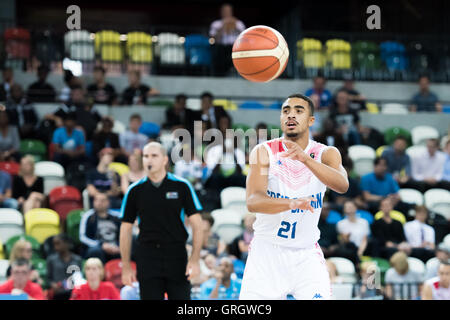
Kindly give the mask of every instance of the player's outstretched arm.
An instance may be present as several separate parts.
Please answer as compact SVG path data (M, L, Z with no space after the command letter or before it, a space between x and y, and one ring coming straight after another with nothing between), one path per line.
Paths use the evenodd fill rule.
M247 196L246 194L247 209L252 212L271 214L276 214L287 210L298 209L314 211L310 203L317 200L312 197L297 199L271 198L267 194L269 159L267 151L262 145L254 148L250 154L250 169L247 177L246 186Z

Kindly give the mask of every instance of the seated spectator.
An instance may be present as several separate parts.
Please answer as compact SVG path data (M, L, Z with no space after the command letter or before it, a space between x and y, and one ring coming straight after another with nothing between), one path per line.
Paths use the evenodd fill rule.
M103 281L104 277L104 269L103 264L101 260L97 258L89 258L86 262L84 266L84 273L85 273L87 282L81 285L76 286L72 291L70 300L120 300L120 294L118 290L112 282L107 281Z
M423 193L432 188L439 188L450 189L450 183L443 180L443 174L446 158L446 154L439 150L439 141L436 139L429 139L426 144L427 150L422 154L411 159L411 163L412 179L405 185L408 187L417 189Z
M380 201L386 197L389 197L395 209L403 213L407 213L411 205L405 203L400 200L399 191L399 186L390 173L387 172L387 161L383 158L376 158L374 161L374 171L361 177L360 186L363 195L363 199L367 202L369 211L375 214L379 207Z
M159 94L159 91L144 84L141 84L141 76L140 72L136 70L133 70L128 73L129 88L128 86L122 93L122 105L143 105L147 104L147 98Z
M416 212L414 220L404 224L404 230L405 236L412 250L411 251L410 256L415 257L421 260L425 263L430 259L434 257L435 255L434 251L435 247L435 233L434 228L426 224L428 216L428 209L424 206L417 206L415 212Z
M398 221L403 225L405 224L407 220L404 214L399 211L395 210L391 209L389 212L389 216L393 219ZM374 215L374 220L376 220L380 219L384 216L384 212L381 210Z
M89 171L87 175L87 188L90 199L90 201L99 193L105 193L109 200L112 208L121 208L121 199L120 176L108 166L112 163L114 154L112 149L108 148L104 148L99 154L100 159L97 167Z
M40 285L31 281L30 278L31 264L29 260L25 259L17 259L12 262L11 267L11 276L8 281L0 285L0 293L5 294L18 295L23 294L27 294L29 300L45 300L44 294L42 289Z
M360 264L360 273L359 271L360 280L359 285L360 283L359 289L355 295L356 298L367 299L378 297L384 297L383 289L381 286L379 276L377 276L377 272L380 273L377 267L376 262L372 261L365 261Z
M10 97L5 104L6 108L9 118L9 123L12 125L17 126L21 139L35 139L36 132L35 128L38 122L38 118L37 114L33 105L29 103L25 97L22 87L18 84L13 84L10 89Z
M29 279L33 282L41 285L43 284L43 280L40 276L38 272L31 263L32 255L33 254L32 250L32 246L30 242L24 239L20 239L15 242L11 250L9 258L10 264L8 268L6 274L8 278L11 274L11 267L14 262L19 259L24 259L30 262L30 266Z
M362 143L361 141L358 130L360 118L357 112L349 108L349 104L348 95L345 91L339 91L336 95L336 99L334 103L330 106L330 110L329 117L334 123L337 130L343 137L345 141L349 146Z
M93 72L94 83L87 87L88 94L93 98L95 104L103 104L112 105L117 104L117 95L114 87L110 84L106 82L105 76L106 70L101 66L95 66Z
M131 286L127 285L121 288L120 293L121 300L140 300L140 294L139 283L137 282L133 282Z
M82 219L80 222L80 240L83 246L84 258L96 257L101 259L105 263L112 259L120 258L119 252L119 240L120 220L117 213L111 210L110 209L108 197L103 193L99 192L94 196L93 208L83 214Z
M16 126L10 124L8 114L5 110L4 106L0 106L0 124L0 161L14 161L18 162L20 158L19 149L20 151L20 139L19 132Z
M176 161L174 165L174 174L185 179L189 180L196 190L201 188L201 180L203 176L203 167L202 163L196 156L194 150L191 146L185 144L183 149L190 149L190 157L183 157ZM188 158L186 162L186 158Z
M70 278L74 272L81 271L82 267L82 258L71 251L72 247L71 239L65 234L60 234L53 237L53 249L56 252L47 257L47 279L50 287L51 297L54 300L69 300L71 293L71 287Z
M10 92L11 86L15 83L14 80L14 76L13 69L10 67L6 67L2 69L2 77L3 81L0 85L0 102L6 102L10 97Z
M437 95L431 91L429 87L430 83L430 78L426 75L421 75L418 82L419 86L419 92L414 95L411 102L410 109L411 112L442 112L442 106Z
M349 200L344 203L343 210L345 217L344 219L339 221L336 226L338 234L345 243L352 243L357 249L357 254L360 259L367 247L368 241L368 237L370 233L370 229L367 220L357 217L356 214L357 207L353 201Z
M95 107L92 98L88 98L85 102L84 107L78 108L77 107L75 111L77 119L77 123L80 125L77 128L81 130L82 129L85 135L86 141L92 141L95 132L96 132L98 124L101 121L102 117Z
M228 252L232 255L244 262L246 262L249 251L249 247L252 240L254 236L253 223L255 222L256 218L255 214L249 213L244 216L242 223L244 227L244 231L241 235L237 237L230 243Z
M71 85L70 97L68 100L61 104L59 108L55 112L44 116L44 120L52 121L53 124L58 128L64 126L64 120L68 115L72 113L76 115L78 121L83 119L78 119L77 110L81 109L81 110L85 108L87 103L87 99L85 90L81 84L77 84L72 86Z
M71 87L81 85L81 80L73 75L72 71L70 70L64 70L64 74L63 79L64 83L64 87L61 89L60 94L57 99L59 102L63 102L64 103L68 102L71 96Z
M371 226L371 232L373 244L373 249L372 256L381 257L388 260L393 254L400 250L406 252L410 252L410 247L406 240L402 223L396 220L391 218L390 213L392 210L392 203L390 198L384 198L380 204L380 209L383 213L382 218L374 221Z
M421 275L416 272L409 269L408 256L403 252L396 252L390 259L391 268L386 271L385 278L384 280L386 285L385 292L388 299L395 300L401 299L404 300L414 300L418 298L420 294L421 286L423 280Z
M387 170L393 177L396 181L401 186L407 182L411 176L411 166L410 159L408 155L405 151L408 145L408 142L406 138L400 135L394 139L392 146L387 147L383 152L381 157L386 159L387 166Z
M223 117L228 117L231 121L231 118L222 106L217 106L213 105L214 97L210 92L203 92L201 96L201 109L194 118L193 120L200 120L207 123L207 129L212 128L219 128L219 119Z
M375 150L379 148L380 146L384 146L385 144L384 136L380 131L375 128L361 125L362 124L358 124L358 128L357 126L359 136L360 144L369 146L373 149Z
M326 263L328 272L329 273L330 281L332 284L339 283L343 283L344 281L344 279L340 276L339 276L336 265L330 260L329 259L325 259Z
M44 182L42 177L36 176L34 170L35 166L34 157L27 155L21 158L19 175L13 177L12 188L12 197L18 201L18 205L20 210L25 213L34 208L42 208L45 199L44 190Z
M439 262L441 263L446 261L450 259L450 246L449 244L441 243L440 245L436 247L435 251L435 255ZM425 278L427 280L438 276L438 273L439 263L435 264L427 267Z
M424 284L422 288L422 292L421 299L424 300L450 300L450 259L440 263L438 268L438 276L427 280Z
M55 102L56 93L54 87L47 82L47 78L50 71L49 67L44 65L39 65L37 72L38 80L29 86L27 92L27 97L30 102L34 103L49 102Z
M320 143L324 144L328 146L333 146L337 148L340 152L342 156L348 155L348 145L343 136L341 132L336 128L332 119L330 118L324 118L322 125L322 129L319 133L314 136L314 140Z
M146 175L143 166L142 161L142 157L141 153L134 153L129 156L128 161L129 172L125 173L121 176L121 189L123 194L126 194L129 186L135 182L142 179Z
M351 74L344 74L343 78L344 82L342 87L337 90L337 92L341 91L345 91L348 95L349 100L350 104L350 109L353 110L357 111L366 110L366 97L362 95L361 93L354 88L354 82L353 78Z
M239 34L246 29L244 23L233 15L233 7L229 4L223 4L220 9L220 13L221 19L216 20L211 23L209 31L209 36L214 38L215 41L213 49L213 74L216 76L226 76L232 66L231 54L233 45Z
M82 162L85 160L85 137L82 131L75 128L77 124L76 119L76 113L69 113L64 120L64 126L54 130L52 142L54 149L53 161L60 163L63 167L67 167L70 164Z
M100 130L94 134L92 138L93 144L93 154L99 154L100 151L105 148L112 149L114 157L114 161L118 161L123 163L127 163L127 157L122 154L122 150L119 143L119 135L112 131L114 124L114 120L110 117L106 116L102 118L101 123L102 125Z
M141 151L145 145L149 142L149 138L144 134L140 133L139 130L142 124L142 117L138 114L132 114L129 119L128 130L123 133L121 133L119 137L120 145L123 151L122 152L128 157L137 151Z
M323 110L327 108L331 105L332 100L332 96L331 92L327 89L326 88L326 82L327 82L324 76L320 74L313 78L313 87L307 90L305 93L306 96L310 97L314 94L315 94L319 97L320 101L319 110Z
M445 147L444 150L446 154L446 158L444 166L443 175L442 180L447 183L450 183L450 139L445 143Z
M175 98L175 100L172 108L167 108L165 115L165 121L162 127L165 129L168 129L172 131L181 128L187 129L193 135L194 125L194 121L199 119L198 118L197 112L186 107L187 96L184 94L178 94Z
M203 232L203 236L202 255L206 255L208 253L212 254L218 257L226 254L225 249L226 251L226 245L220 238L217 234L212 231L212 227L214 224L214 219L210 213L203 213L202 216Z
M12 197L12 192L11 175L6 172L0 170L0 208L7 208L18 209L18 202L16 199Z
M199 286L203 283L209 279L214 275L217 264L217 259L215 255L210 253L203 253L203 255L200 260L199 262L200 268L200 274L196 277L192 279L191 280L191 285L194 286ZM191 247L189 247L188 250L191 250Z
M238 299L241 287L241 280L231 277L234 271L233 263L231 259L227 257L222 257L219 264L216 269L213 277L202 284L200 288L200 300L209 300L214 299L219 300Z

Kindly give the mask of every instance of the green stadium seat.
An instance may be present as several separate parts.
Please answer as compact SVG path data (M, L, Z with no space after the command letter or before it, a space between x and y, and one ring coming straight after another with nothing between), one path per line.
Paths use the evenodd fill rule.
M32 258L41 258L41 246L39 242L34 237L27 235L18 235L8 239L5 243L5 253L8 258L15 243L20 239L24 239L30 242L32 246Z
M252 128L249 125L238 123L235 124L233 124L232 127L233 130L242 129L244 132Z
M35 162L46 160L47 156L47 147L42 141L38 140L29 139L25 139L20 142L20 151L22 155L28 154L32 155L34 158Z
M408 142L408 146L412 146L411 134L409 131L403 128L399 127L391 127L393 128L386 129L384 132L384 137L386 145L391 145L395 139L398 135L401 135L407 138Z
M82 209L75 209L71 211L67 214L66 221L66 230L69 237L73 240L75 244L79 244L80 243L79 236L79 227L82 215L85 211Z
M44 282L42 286L44 290L46 287L47 289L47 266L46 261L45 259L37 258L33 258L31 261L32 264L35 269L36 270L37 270L40 277Z

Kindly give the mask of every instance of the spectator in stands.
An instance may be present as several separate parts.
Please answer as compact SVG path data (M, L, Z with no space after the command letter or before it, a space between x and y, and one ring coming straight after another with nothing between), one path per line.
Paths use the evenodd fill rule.
M93 140L93 153L98 155L100 151L105 148L113 149L114 160L119 162L126 163L128 157L122 154L122 150L120 146L119 139L119 135L112 131L114 124L114 120L108 116L104 116L101 121L101 129L93 135L92 142Z
M227 257L222 257L218 266L217 267L213 277L201 285L200 290L200 299L202 300L217 299L221 300L230 299L238 299L240 291L241 285L241 280L232 278L231 276L234 272L234 268L233 263L231 259Z
M47 82L47 78L50 71L47 65L39 65L37 72L38 80L29 86L27 92L27 97L30 102L55 102L56 93L54 87Z
M318 242L326 258L330 256L334 252L338 245L338 236L335 224L332 224L327 221L330 212L331 206L329 202L323 202L322 210L321 214L319 218L318 227L320 231L320 238Z
M159 90L153 88L141 83L141 75L139 70L133 70L128 73L129 88L128 86L122 93L122 105L143 105L147 104L147 98L152 96L159 95Z
M357 248L357 252L359 259L363 254L367 247L370 230L367 220L360 218L356 216L356 212L357 208L355 202L349 200L344 203L343 210L345 217L344 219L339 221L336 226L339 235L344 243L351 243Z
M110 163L113 161L114 153L111 148L105 148L99 152L99 162L96 168L91 170L87 175L87 188L90 199L90 201L100 193L105 193L109 200L108 205L115 209L121 207L121 199L120 176L116 172L109 168Z
M200 274L195 278L191 279L191 285L194 286L199 286L203 283L209 279L214 275L217 261L216 255L209 253L200 258Z
M79 124L78 129L82 129L85 135L87 141L92 141L95 132L96 132L98 124L101 121L102 117L98 111L94 107L94 103L92 98L87 98L86 102L84 105L84 107L78 108L77 107L75 111L77 119L77 123Z
M222 106L214 106L213 102L214 98L210 92L204 92L201 96L201 107L200 116L198 120L202 120L202 121L207 123L207 128L219 128L219 119L225 116L229 117L231 119L227 113Z
M10 67L6 67L2 69L2 77L3 81L0 85L0 102L6 102L10 96L10 90L11 86L15 83L14 80L14 76L13 69Z
M257 217L253 214L249 213L244 216L242 223L244 227L243 233L239 236L235 238L229 246L229 253L244 262L246 262L248 254L250 244L254 236L253 224Z
M40 285L31 281L30 278L31 265L29 260L25 259L16 259L11 265L11 276L9 280L4 283L0 285L0 293L5 294L18 295L23 294L27 294L29 300L43 300L45 299L43 291Z
M93 208L83 214L82 219L80 222L80 240L83 246L84 258L97 257L104 263L112 259L120 258L119 243L120 220L117 213L111 210L109 204L109 200L105 193L98 192L94 197Z
M405 151L408 145L407 139L403 136L399 135L394 139L392 146L386 148L383 152L381 157L385 159L387 164L387 170L393 177L400 186L404 185L408 181L411 176L411 166L410 159L408 155Z
M64 121L64 126L55 130L53 134L52 143L54 146L54 150L53 161L60 163L63 167L67 167L70 164L82 162L85 158L85 138L84 133L80 130L75 128L77 124L76 119L76 114L73 112L66 114Z
M36 133L35 128L38 122L38 118L37 114L33 105L29 103L25 97L22 87L18 84L13 84L10 88L10 98L6 102L6 111L8 114L11 125L17 126L21 139L35 139Z
M382 218L375 220L371 226L371 231L373 242L373 251L371 255L381 257L388 260L394 253L400 250L406 252L410 253L410 247L406 240L402 223L397 220L392 218L390 214L392 210L392 203L390 198L384 198L380 204L380 209L383 214Z
M421 300L450 300L450 260L441 262L439 265L438 273L437 277L427 280L424 284L422 288L422 293Z
M71 70L64 70L64 74L63 78L65 86L62 88L57 100L64 103L70 100L71 88L77 82L79 82L79 79L74 76Z
M123 133L121 133L119 137L120 145L123 150L122 152L128 157L132 154L138 151L140 152L147 143L149 139L146 135L139 132L139 128L141 127L142 123L142 119L140 115L136 113L130 116L129 121L128 130Z
M128 159L128 163L129 171L121 176L121 184L122 194L126 194L129 186L145 177L145 173L142 162L142 154L136 152L131 154Z
M337 92L341 91L345 91L348 95L349 101L349 106L351 110L359 111L364 110L366 110L366 97L354 88L354 83L353 76L349 73L347 73L343 75L343 86L337 90Z
M408 182L408 186L419 190L423 193L432 188L439 188L450 189L450 183L443 180L443 173L446 160L446 154L439 150L439 141L436 139L429 139L426 143L427 150L425 150L422 154L415 157L412 157L411 162L412 179Z
M372 261L365 261L360 264L360 273L359 271L360 279L360 283L361 285L359 289L356 293L355 296L362 299L365 299L377 297L384 297L383 289L380 284L377 280L378 278L376 272L378 272L376 262Z
M320 111L320 98L318 94L313 93L310 97L314 105L315 116L315 120L312 126L309 128L310 132L310 136L313 137L318 134L322 128L322 126L323 120L321 114L317 111Z
M387 161L383 158L379 157L374 160L374 172L365 175L361 177L360 187L363 194L363 199L367 202L369 210L370 211L375 214L379 207L380 202L383 198L388 197L396 209L403 213L407 213L409 209L410 205L403 203L400 199L398 192L400 188L390 173L387 172Z
M165 129L173 130L181 128L187 129L192 135L194 128L194 120L200 120L197 114L197 112L187 108L186 107L187 96L184 94L178 94L175 98L175 100L172 108L167 108L165 115L166 119L163 125L164 130Z
M101 66L95 66L93 72L94 83L87 87L88 94L93 97L95 104L103 104L112 105L117 104L117 95L115 89L111 84L107 83L105 78L106 70Z
M447 140L446 144L445 142L445 146L444 150L446 154L446 159L444 165L443 175L442 180L445 182L450 183L450 140Z
M410 107L410 111L415 112L442 112L442 106L437 95L431 91L429 87L430 83L430 78L426 75L421 75L418 82L419 86L419 92L414 95L412 99Z
M325 118L322 123L322 128L319 133L314 136L314 140L320 143L324 144L328 146L333 146L337 148L340 152L342 156L348 155L348 145L343 136L340 130L335 126L334 121L330 118Z
M103 281L104 277L104 269L103 264L101 260L97 258L89 258L86 262L84 266L84 272L86 276L87 283L77 286L73 289L70 300L120 300L120 294L118 290L114 285L114 284L108 281Z
M213 52L214 74L216 76L225 76L229 72L232 65L231 55L232 47L239 34L246 29L243 22L233 16L233 7L229 4L223 4L220 9L221 19L213 21L210 26L209 35L215 39Z
M450 259L450 244L441 243L436 249L435 251L435 255L438 261L438 262L440 262L427 267L427 269L425 279L427 280L432 278L438 276L439 263L447 261Z
M0 161L14 161L18 162L20 158L19 149L20 151L20 141L19 132L16 126L9 124L9 117L7 111L6 113L5 107L0 105Z
M18 239L14 244L11 250L9 258L10 264L8 268L6 274L8 278L11 274L11 269L14 262L19 259L24 259L30 262L30 266L29 279L33 282L41 285L43 284L43 280L40 276L38 272L31 263L32 256L33 254L32 244L28 241L24 239Z
M70 97L67 101L60 105L60 107L52 114L46 114L45 119L54 121L56 127L60 127L64 125L64 120L70 112L76 114L76 111L80 109L84 109L86 105L87 101L86 93L82 85L80 84L71 86ZM77 118L78 121L78 115Z
M72 243L70 238L65 234L60 234L53 237L53 247L56 252L47 257L47 279L51 290L52 300L68 300L71 295L71 287L70 278L74 272L81 271L82 267L82 258L78 255L72 252Z
M183 157L176 161L174 165L174 174L187 180L191 182L195 189L201 189L201 180L203 176L203 167L202 163L196 156L194 150L190 145L184 144L182 148L184 152L189 152L186 150L190 150L190 157Z
M226 245L215 232L211 231L214 224L214 219L210 213L203 213L202 216L203 232L204 234L202 238L204 242L202 248L203 255L204 254L210 253L218 257L226 254L225 249L226 251Z
M434 251L435 247L435 233L434 228L426 224L428 216L428 209L424 206L416 206L415 215L415 219L411 221L404 224L404 231L406 238L408 242L411 247L411 251L410 256L415 257L421 260L425 263L430 259L434 257L435 255Z
M24 213L25 213L34 208L42 208L45 199L44 192L44 183L43 178L35 175L35 163L34 159L31 155L27 155L21 158L19 174L13 177L12 188L12 198L16 199L18 203L18 208Z
M385 145L384 135L377 129L373 127L364 126L360 124L358 124L357 129L358 129L359 139L359 143L365 145L369 146L373 149L375 150L381 146Z
M16 199L12 198L12 190L11 175L6 172L0 170L0 208L7 208L18 209L18 202Z
M329 116L333 121L338 132L341 133L344 139L349 146L357 144L360 144L361 140L358 130L360 118L358 114L355 110L350 110L349 105L348 94L344 91L339 91L336 95L335 103L331 104Z
M320 74L313 78L313 87L307 90L305 93L306 96L310 97L314 94L316 94L319 98L320 99L319 110L323 110L331 105L332 100L332 96L331 92L327 89L326 88L326 83L327 81L323 75Z
M421 275L414 271L409 269L408 256L403 252L396 252L390 259L391 268L387 270L384 279L386 284L385 291L387 298L396 300L400 299L409 300L414 300L418 298L420 294L421 286L423 279Z

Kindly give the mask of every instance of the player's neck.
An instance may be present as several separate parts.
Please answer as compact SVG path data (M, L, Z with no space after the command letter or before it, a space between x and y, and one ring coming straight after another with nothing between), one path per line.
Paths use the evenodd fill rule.
M304 150L306 149L309 143L309 134L303 134L305 135L300 135L296 137L292 138L286 136L286 139L292 141L296 143Z

